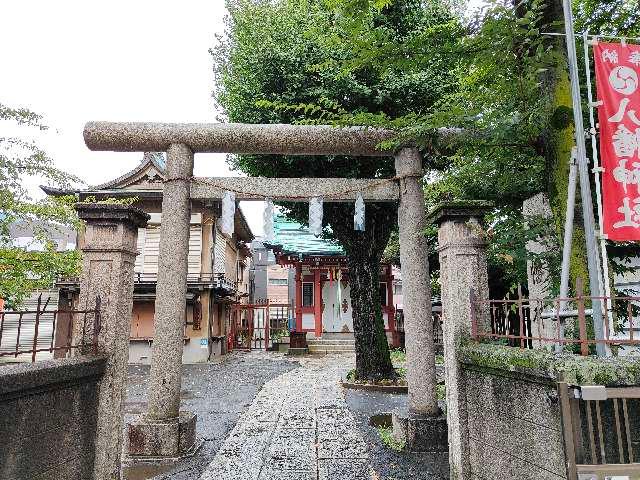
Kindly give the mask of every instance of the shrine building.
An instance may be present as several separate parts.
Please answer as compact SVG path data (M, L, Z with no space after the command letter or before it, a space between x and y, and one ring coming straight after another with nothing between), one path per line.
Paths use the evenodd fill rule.
M317 237L300 224L281 215L274 217L274 240L262 242L274 252L277 264L295 270L294 307L295 321L293 326L296 331L308 332L307 337L311 339L325 336L353 338L353 323L349 279L349 270L345 253L341 246L335 242ZM394 287L397 293L397 287L394 283L394 269L390 263L380 263L379 291L385 328L390 345L398 346L398 333L395 320ZM399 301L396 294L395 301Z

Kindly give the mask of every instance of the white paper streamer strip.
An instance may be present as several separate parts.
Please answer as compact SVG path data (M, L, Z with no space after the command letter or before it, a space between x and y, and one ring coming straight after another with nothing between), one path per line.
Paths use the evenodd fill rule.
M273 202L270 198L265 199L265 204L263 214L263 233L265 241L270 242L274 241L274 228L273 217L274 207Z
M355 204L354 223L354 230L359 231L365 231L365 204L361 193L357 193Z
M309 226L310 232L316 235L320 235L322 232L323 208L323 199L320 197L312 197L309 202Z
M222 233L232 236L234 232L234 221L236 204L235 203L235 193L229 191L225 191L222 200L222 215L220 220L220 224Z

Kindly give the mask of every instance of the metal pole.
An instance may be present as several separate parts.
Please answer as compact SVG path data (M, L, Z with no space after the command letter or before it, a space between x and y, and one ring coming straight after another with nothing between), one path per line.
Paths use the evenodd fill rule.
M577 175L577 164L576 162L577 150L574 146L572 150L568 183L568 187L565 222L564 232L562 262L560 288L560 298L563 299L567 298L569 294L569 275L574 216ZM564 321L558 316L559 328L559 339L564 338ZM566 311L566 301L561 300L560 305L560 312ZM556 352L560 352L562 348L561 342L557 342L555 346Z
M589 110L590 130L591 143L592 147L593 165L592 171L594 175L599 223L599 235L602 271L601 293L603 290L606 297L611 298L611 291L609 279L608 257L606 247L606 236L603 232L603 218L602 199L600 175L604 169L599 165L599 161L596 138L596 125L594 115L594 108L596 105L593 100L592 86L589 57L589 49L588 30L583 33L585 69L587 82L587 90ZM613 333L613 312L609 308L606 313L609 326L609 331Z
M592 299L593 323L596 340L604 340L604 331L600 300L595 297L600 297L600 285L597 253L597 247L595 235L595 224L593 212L584 134L576 51L575 40L573 28L573 19L570 0L563 0L563 6L565 22L565 28L571 83L573 111L581 196L583 213L587 255L590 291ZM597 356L606 356L606 349L604 343L596 343Z

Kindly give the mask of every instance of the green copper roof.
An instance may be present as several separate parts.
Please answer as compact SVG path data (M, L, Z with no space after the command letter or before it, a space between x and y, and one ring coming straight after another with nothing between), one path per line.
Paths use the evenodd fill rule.
M308 228L281 215L274 215L274 241L268 243L274 246L278 246L286 253L292 253L307 256L311 255L322 256L344 255L344 251L340 245L334 241L326 240L316 236L309 232Z

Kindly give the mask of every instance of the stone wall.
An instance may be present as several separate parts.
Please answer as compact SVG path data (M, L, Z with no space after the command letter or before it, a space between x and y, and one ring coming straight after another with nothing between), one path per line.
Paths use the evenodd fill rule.
M533 480L567 478L559 398L555 382L547 378L486 368L466 363L462 368L466 394L469 440L469 478L482 480L503 479Z
M103 374L106 361L103 357L76 357L71 359L47 361L32 364L0 365L0 478L16 480L72 480L93 478L98 396L98 383Z

